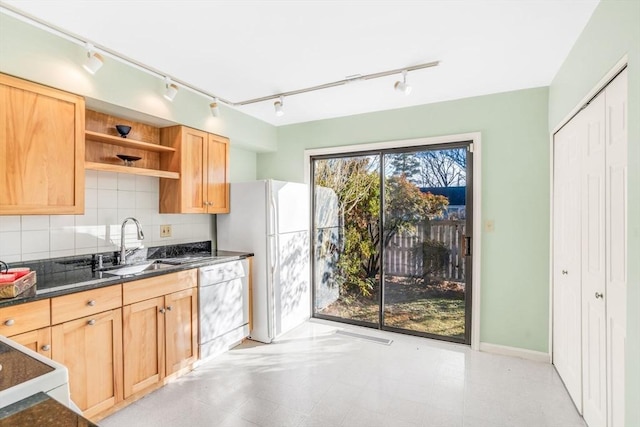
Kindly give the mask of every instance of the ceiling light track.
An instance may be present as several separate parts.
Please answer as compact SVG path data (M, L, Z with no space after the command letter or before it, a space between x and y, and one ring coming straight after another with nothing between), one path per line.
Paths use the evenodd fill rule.
M4 9L3 13L44 30L86 48L89 44L95 54L98 50L103 55L117 60L159 78L165 82L167 74L150 66L146 65L94 42L60 27L49 23L4 3L0 2L0 10ZM204 95L209 98L215 98L220 102L233 106L234 103L176 78L170 77L172 83L178 85L198 94Z
M385 77L397 74L402 74L406 75L407 72L419 70L432 67L439 65L439 61L434 61L426 63L403 68L363 75L350 76L342 80L310 87L276 94L234 103L233 106L240 106L267 101L284 97L321 90L353 83L358 81L362 81Z
M353 75L341 80L314 86L236 102L228 100L180 80L169 76L159 70L116 52L60 27L51 24L0 1L0 11L8 15L79 45L83 46L87 51L87 62L82 66L93 75L103 64L105 55L159 78L163 80L165 84L164 97L171 101L176 95L180 86L213 100L209 106L213 116L219 116L219 102L232 107L238 107L276 99L274 104L277 116L284 115L283 105L285 97L327 89L352 83L385 77L397 74L403 74L403 82L396 82L395 88L408 95L411 87L407 84L406 77L407 72L419 70L438 66L440 62L436 61L385 71L363 75Z

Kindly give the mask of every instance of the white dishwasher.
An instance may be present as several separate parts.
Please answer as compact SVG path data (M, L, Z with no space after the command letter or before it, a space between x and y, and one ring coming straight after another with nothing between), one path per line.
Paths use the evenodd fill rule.
M199 345L201 361L226 351L237 344L249 335L249 295L248 260L242 259L217 264L205 267L199 268Z

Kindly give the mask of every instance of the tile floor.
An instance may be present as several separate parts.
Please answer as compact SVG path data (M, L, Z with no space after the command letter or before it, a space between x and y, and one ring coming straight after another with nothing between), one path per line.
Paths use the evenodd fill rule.
M312 320L284 336L274 344L265 345L249 341L202 365L192 372L98 423L104 427L174 426L197 427L299 427L377 427L431 426L510 427L562 427L585 426L553 367L548 364L472 351L465 346L321 321ZM338 329L392 339L393 343L388 345L337 334Z

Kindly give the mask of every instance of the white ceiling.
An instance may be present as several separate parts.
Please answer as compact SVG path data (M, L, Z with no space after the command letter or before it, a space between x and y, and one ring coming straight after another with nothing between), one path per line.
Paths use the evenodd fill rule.
M7 4L202 89L234 102L298 89L343 79L354 74L369 74L437 60L442 61L438 67L411 72L407 77L414 90L408 97L392 89L399 76L391 76L285 98L285 116L274 115L273 100L237 108L241 111L275 125L281 125L430 103L486 94L549 85L600 0L458 0L386 1L382 0L318 1L105 0L3 0Z

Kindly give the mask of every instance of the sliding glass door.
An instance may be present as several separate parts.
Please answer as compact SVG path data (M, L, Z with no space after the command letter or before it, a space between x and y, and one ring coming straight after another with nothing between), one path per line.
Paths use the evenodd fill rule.
M471 154L468 141L439 147L430 146L347 155L312 158L314 230L314 316L334 320L459 342L470 342L470 255L472 201L471 196Z
M380 218L380 155L364 155L313 160L314 180L314 260L313 264L314 278L314 314L370 326L379 326L380 277L379 270L381 252L379 236Z
M391 329L447 338L456 341L465 341L466 321L466 280L467 260L465 243L469 235L467 228L468 207L467 198L467 148L459 147L429 149L383 154L385 185L383 198L385 207L384 225L385 233L383 272L382 324Z

